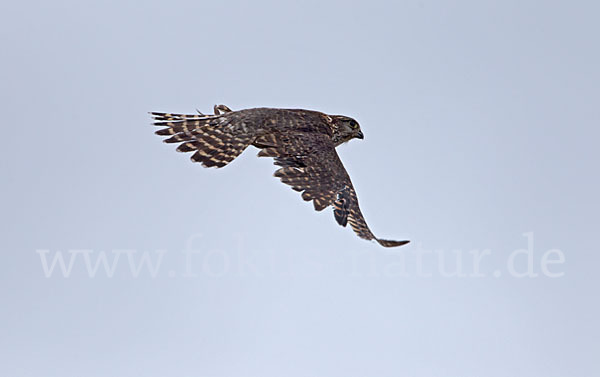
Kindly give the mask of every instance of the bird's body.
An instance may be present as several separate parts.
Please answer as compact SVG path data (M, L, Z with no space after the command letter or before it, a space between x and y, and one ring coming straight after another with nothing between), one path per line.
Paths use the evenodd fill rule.
M199 162L206 167L222 167L228 164L249 146L252 145L260 149L258 157L274 157L276 165L281 167L273 174L297 191L301 192L304 200L313 201L314 208L319 212L332 204L336 221L344 227L348 223L361 238L372 239L387 247L400 246L410 241L389 241L376 238L369 229L360 211L356 194L349 177L335 150L337 146L354 138L362 139L363 135L357 122L352 118L336 115L329 115L316 111L297 109L258 108L233 111L223 105L215 106L215 115L191 114L152 113L155 125L167 127L155 132L159 135L170 136L165 142L170 143L180 143L177 150L181 152L195 152L191 157L192 161Z

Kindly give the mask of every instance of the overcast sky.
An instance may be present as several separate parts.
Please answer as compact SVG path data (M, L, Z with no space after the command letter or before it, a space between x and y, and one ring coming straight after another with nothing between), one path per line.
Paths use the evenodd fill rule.
M519 1L286 2L252 1L93 2L7 2L0 7L2 49L0 99L5 143L1 149L1 243L4 260L0 265L0 374L7 376L477 376L588 376L600 374L597 361L600 335L598 296L599 168L600 73L598 6L595 2ZM317 213L298 194L271 176L276 167L250 149L224 169L204 169L154 135L147 111L208 112L220 102L235 110L253 107L305 108L357 118L366 137L337 148L353 181L366 219L377 237L413 240L408 246L391 250L363 240L336 224L330 209Z

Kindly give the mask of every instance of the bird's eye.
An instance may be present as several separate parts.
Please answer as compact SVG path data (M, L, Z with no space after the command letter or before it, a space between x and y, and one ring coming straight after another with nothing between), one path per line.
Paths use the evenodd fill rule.
M351 119L350 124L351 128L356 129L358 127L358 123L356 121L352 120Z

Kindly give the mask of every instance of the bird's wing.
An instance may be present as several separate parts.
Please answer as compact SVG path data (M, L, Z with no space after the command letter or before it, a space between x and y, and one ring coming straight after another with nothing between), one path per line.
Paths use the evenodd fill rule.
M369 240L375 240L384 247L391 247L404 245L410 241L397 241L380 239L374 236L367 224L359 207L357 196L349 176L342 163L329 136L321 133L292 131L283 133L276 132L261 136L255 140L254 145L262 149L258 155L262 157L273 157L276 165L281 167L273 174L284 183L289 185L296 191L302 192L302 198L307 201L312 201L315 209L319 212L332 204L334 208L334 216L337 222L344 227L349 223L351 227L359 237Z

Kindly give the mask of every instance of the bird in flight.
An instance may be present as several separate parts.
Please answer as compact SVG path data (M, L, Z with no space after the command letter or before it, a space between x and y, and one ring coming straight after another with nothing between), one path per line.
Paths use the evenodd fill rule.
M258 157L273 157L275 165L280 166L273 175L299 192L305 201L311 201L318 212L332 205L335 219L344 228L348 223L359 237L368 240L374 240L384 247L393 247L408 244L408 240L398 241L376 238L368 227L359 207L357 196L349 176L335 150L336 146L354 139L363 139L363 134L357 121L349 117L338 115L328 115L321 112L299 109L256 108L233 111L224 105L214 105L214 115L194 114L179 114L152 112L153 124L162 128L154 133L161 136L168 136L165 143L178 143L177 152L193 152L191 160L207 167L223 168L251 145L259 149Z

